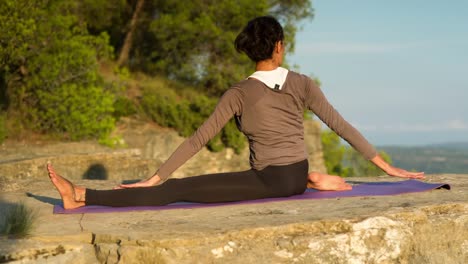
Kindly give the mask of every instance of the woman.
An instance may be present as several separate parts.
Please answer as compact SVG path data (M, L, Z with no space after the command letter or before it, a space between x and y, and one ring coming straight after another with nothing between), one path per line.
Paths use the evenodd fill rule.
M162 205L178 201L201 202L205 203L234 201L287 196L303 193L307 187L322 190L348 190L352 188L339 177L315 172L308 173L307 153L305 148L303 130L303 111L309 109L333 130L364 156L389 175L407 178L424 178L424 172L411 172L393 167L384 161L360 133L341 117L339 113L331 106L315 82L306 76L281 68L284 54L283 30L278 21L271 17L259 17L250 21L234 41L237 51L246 53L256 64L256 72L244 80L230 87L221 98L213 113L193 135L182 143L151 178L132 184L123 184L112 190L92 190L74 185L56 173L50 164L47 166L50 179L61 195L65 210L88 205L131 206ZM168 179L171 173L177 169L202 148L211 138L215 136L232 117L236 119L239 128L249 140L251 169L246 171L205 175L180 179Z

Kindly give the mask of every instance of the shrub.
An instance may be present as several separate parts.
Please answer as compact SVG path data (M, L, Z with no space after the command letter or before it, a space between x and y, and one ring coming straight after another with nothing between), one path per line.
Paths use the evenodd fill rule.
M169 89L165 89L157 92L152 92L145 89L140 103L145 113L154 121L162 126L167 127L175 127L175 123L178 117L176 106L177 96L173 90Z
M107 137L114 127L114 120L112 116L113 106L113 95L105 91L101 86L89 86L81 87L76 84L67 84L56 88L53 93L45 93L38 90L38 97L40 101L40 107L37 112L38 116L38 127L48 132L59 133L66 133L70 139L75 140L86 138L100 138Z
M29 208L23 203L19 203L10 206L7 208L5 214L3 214L3 218L0 218L0 234L8 236L21 237L27 236L31 231L33 227L36 214L33 210Z
M137 105L130 98L126 96L127 89L129 88L131 79L131 75L128 69L124 67L113 67L113 74L105 73L101 70L103 77L107 83L111 86L112 90L116 96L115 100L113 104L113 116L117 121L122 117L130 116L135 114L138 112ZM106 62L100 64L107 64L107 67L112 67L112 63Z
M379 176L385 174L381 169L366 159L354 149L350 147L348 147L344 156L343 162L344 166L347 166L348 170L346 176ZM392 161L390 157L387 153L383 151L379 151L378 153L387 163L392 164Z
M321 140L325 165L327 169L327 173L345 177L360 176L379 176L385 173L378 167L366 159L359 153L350 146L346 146L341 143L340 138L336 133L330 130L325 130L321 132ZM378 153L384 160L390 164L392 163L390 156L382 150Z
M118 120L122 117L130 116L137 113L137 109L136 106L133 101L126 97L122 96L118 97L117 98L113 104L113 108L114 110L113 115L116 120Z
M98 72L98 59L110 56L112 49L108 44L109 38L107 34L93 36L88 33L85 23L80 22L73 12L77 5L72 1L48 1L8 0L0 6L0 23L5 30L0 37L0 42L6 43L0 47L0 72L4 72L4 77L8 85L6 89L8 97L8 112L15 112L25 127L38 131L56 133L72 139L106 137L115 125L112 117L114 96L110 88L106 87Z
M6 118L5 114L0 112L0 144L4 141L7 135L6 126Z

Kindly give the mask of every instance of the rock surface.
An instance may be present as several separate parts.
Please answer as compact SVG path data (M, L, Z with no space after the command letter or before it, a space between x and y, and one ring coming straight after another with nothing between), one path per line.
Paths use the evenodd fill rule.
M90 142L43 144L5 144L0 147L0 219L12 204L22 202L35 211L34 229L28 237L21 239L0 237L0 262L25 263L468 263L468 175L429 175L427 181L450 183L453 190L438 190L422 193L385 197L362 197L335 199L279 202L263 204L235 205L208 208L97 214L52 215L53 204L60 204L60 198L45 174L44 164L50 160L61 174L86 187L101 189L113 187L123 180L148 177L160 165L183 140L174 131L155 128L147 124L135 124L130 119L120 132L128 148L112 149ZM204 149L175 173L175 177L244 169L248 168L248 149L236 156L230 149L214 154ZM322 155L318 122L305 122L306 143L310 154L310 170L325 171ZM399 179L385 177L371 178L348 178L350 182L383 181L394 181Z
M427 175L427 181L450 183L452 190L438 190L404 195L279 202L247 205L231 205L219 207L118 213L65 215L52 215L52 205L60 202L58 194L46 179L33 179L5 180L2 186L0 212L10 204L22 201L38 212L35 227L31 235L24 239L0 239L0 261L12 261L18 263L241 263L468 263L468 175ZM76 183L95 188L113 187L118 181L78 180ZM387 177L371 178L348 178L353 183L372 181L394 181L399 179Z

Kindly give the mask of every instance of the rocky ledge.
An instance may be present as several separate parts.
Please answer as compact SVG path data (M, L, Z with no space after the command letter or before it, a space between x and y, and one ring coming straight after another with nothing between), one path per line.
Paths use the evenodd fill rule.
M21 201L36 211L35 227L31 235L22 239L0 238L0 262L26 263L30 262L39 263L468 263L468 175L427 175L427 181L448 183L452 186L451 190L437 190L419 193L390 196L278 202L248 205L232 205L208 208L97 214L57 215L52 214L52 205L60 202L58 194L46 179L25 179L3 182L3 187L14 184L15 188L2 188L0 210L4 210L9 205ZM96 188L114 187L117 181L82 180L77 183ZM371 178L348 178L351 183L373 181L394 181L399 179L387 177Z

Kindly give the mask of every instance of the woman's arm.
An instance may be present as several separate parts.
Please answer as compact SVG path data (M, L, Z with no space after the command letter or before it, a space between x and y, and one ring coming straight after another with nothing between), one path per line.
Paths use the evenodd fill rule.
M118 188L123 188L146 187L153 186L168 178L172 173L194 155L212 138L219 132L232 117L234 115L238 115L241 113L242 103L242 93L240 89L230 87L220 99L215 109L208 119L202 124L192 136L184 141L171 155L166 162L161 165L156 173L148 179L132 184L121 184Z
M304 106L309 109L333 131L339 136L346 141L366 159L370 160L378 154L376 150L364 137L361 133L342 117L340 114L329 102L318 85L314 81L307 77L305 81L306 82L304 94Z
M397 177L408 178L423 179L425 178L424 173L425 172L410 172L400 168L394 167L386 162L380 155L376 155L375 157L370 160L372 162L386 173L391 176Z
M424 172L410 172L390 165L381 157L369 142L365 139L361 133L344 119L333 107L328 101L321 90L316 84L315 82L309 79L308 85L306 86L305 99L305 105L329 127L341 137L346 140L349 144L364 156L364 157L372 162L386 173L391 176L407 178L411 178L424 179Z

